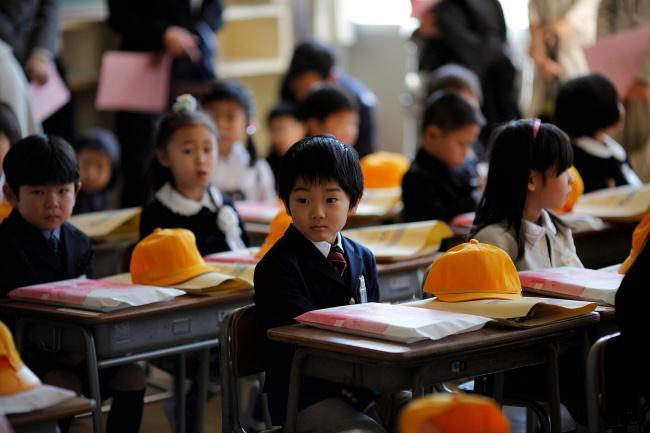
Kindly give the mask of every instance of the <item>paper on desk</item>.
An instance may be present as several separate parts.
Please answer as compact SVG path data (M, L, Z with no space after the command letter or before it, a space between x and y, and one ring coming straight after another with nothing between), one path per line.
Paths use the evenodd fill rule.
M265 224L270 223L282 208L282 204L278 202L261 202L239 201L235 203L235 207L239 215L243 221L248 222L262 223Z
M143 285L138 285L122 282L78 278L17 288L9 292L8 296L15 299L58 305L69 306L84 309L100 311L109 311L159 302L167 301L185 293L179 290Z
M252 277L250 282L236 275L220 272L218 268L209 264L216 270L213 272L207 272L191 279L164 287L172 287L183 291L188 294L197 295L208 295L216 293L220 294L232 291L236 291L248 289L252 288ZM132 283L132 278L130 273L124 273L104 278L107 281L122 283Z
M295 318L298 322L326 329L406 343L411 343L425 339L436 340L450 335L473 331L482 328L490 319L483 317L464 314L411 308L399 305L376 303L363 303L310 311Z
M650 25L642 25L637 27L602 38L594 45L585 49L585 56L591 72L598 72L608 77L613 83L621 97L625 96L638 75L644 63L650 55Z
M170 76L172 56L145 52L131 52L109 51L103 55L95 104L97 109L104 110L121 110L156 113L165 111L169 102Z
M228 263L255 264L259 262L260 258L255 256L260 247L253 247L242 250L232 251L228 251L210 254L204 257L204 260L210 264L219 263Z
M400 305L412 307L431 309L441 311L456 312L487 317L495 320L499 324L510 327L525 328L551 323L591 313L597 307L597 303L551 298L523 297L517 300L503 300L493 299L457 302L443 302L432 298Z
M583 195L578 201L574 207L573 212L577 214L586 214L612 221L640 221L650 208L650 184L646 184L641 186L635 186L627 185L595 191Z
M400 186L395 188L366 188L356 211L356 215L363 216L384 216L391 213L400 211L402 206L401 197L401 190Z
M0 414L11 414L24 413L42 409L52 406L69 399L75 397L76 394L72 391L57 387L43 384L26 391L8 396L0 396Z
M98 240L137 239L139 230L141 210L140 206L139 207L111 210L73 215L69 220L70 223L93 239Z
M433 254L439 250L442 239L453 236L453 232L447 224L441 221L432 220L419 222L387 225L346 230L342 233L351 239L360 243L370 249L379 261L395 261Z
M612 306L615 304L615 296L624 276L617 273L573 267L559 267L528 271L520 271L519 275L523 290L530 292L571 299L596 302Z
M48 118L70 100L70 93L59 74L53 61L48 62L48 81L42 85L31 83L29 89L34 114L38 122L42 122Z
M254 276L255 264L234 263L214 262L208 263L213 267L214 267L216 271L233 277L239 278L245 281L252 287L254 283Z

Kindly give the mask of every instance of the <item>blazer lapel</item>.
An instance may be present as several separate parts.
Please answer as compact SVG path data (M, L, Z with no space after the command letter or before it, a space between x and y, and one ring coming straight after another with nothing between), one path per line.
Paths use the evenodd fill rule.
M342 241L345 254L348 265L348 267L350 282L349 287L352 295L358 303L362 301L358 298L359 278L362 272L363 266L361 255L357 250L355 245L346 238L342 236Z
M341 286L345 286L345 282L336 270L313 244L291 224L288 234L290 240L294 245L296 250L301 251L299 258L302 264L310 273L324 277Z
M77 254L78 252L73 241L74 235L70 229L65 224L61 226L61 243L63 247L63 251L62 260L64 260L63 266L65 266L66 271L66 275L71 276L77 275L77 271L75 268L77 264Z
M17 211L13 211L7 222L14 226L15 230L22 232L25 240L23 244L23 247L31 263L40 267L46 267L58 272L53 251L45 238L39 230L25 221Z

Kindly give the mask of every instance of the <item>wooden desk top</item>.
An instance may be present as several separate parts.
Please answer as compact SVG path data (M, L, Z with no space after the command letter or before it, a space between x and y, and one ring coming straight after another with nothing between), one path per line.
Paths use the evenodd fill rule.
M83 325L96 325L113 322L131 320L148 316L180 311L191 310L209 306L245 301L252 299L253 289L221 294L217 296L195 296L185 295L174 298L173 301L157 303L110 312L99 312L45 304L33 303L9 299L0 299L0 312L8 314L27 315L40 318Z
M8 414L7 418L13 427L30 425L47 421L52 421L73 416L82 413L90 412L94 406L94 401L81 397L74 397L58 404L40 410L27 413L17 414Z
M269 329L268 336L271 340L304 347L371 359L386 362L416 362L426 357L447 355L462 352L470 352L487 348L495 348L524 340L532 342L552 338L556 333L570 331L582 326L597 324L600 316L596 313L586 315L534 328L522 329L506 328L489 325L476 331L450 336L434 341L423 341L411 344L405 344L325 330L303 325L292 325Z
M434 253L434 254L401 261L377 263L377 270L380 275L401 272L428 267L440 253Z

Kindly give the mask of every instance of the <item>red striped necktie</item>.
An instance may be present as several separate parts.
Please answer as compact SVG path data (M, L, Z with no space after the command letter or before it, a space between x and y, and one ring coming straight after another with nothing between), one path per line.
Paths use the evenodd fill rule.
M347 268L347 263L345 257L341 248L334 244L330 249L330 251L327 257L328 260L338 272L343 278L345 272Z

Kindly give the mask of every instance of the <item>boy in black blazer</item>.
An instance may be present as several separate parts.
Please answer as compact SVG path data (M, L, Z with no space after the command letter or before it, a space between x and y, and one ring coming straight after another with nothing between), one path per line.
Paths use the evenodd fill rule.
M375 257L368 249L344 237L340 233L349 215L355 211L363 192L363 180L357 154L354 150L330 136L318 135L301 140L289 149L282 162L279 180L279 194L294 222L285 234L263 258L255 268L255 301L261 325L265 331L274 327L295 323L294 317L311 310L339 306L353 303L376 302L379 298ZM338 431L358 428L378 432L385 431L377 422L362 412L372 401L374 394L369 390L351 389L330 382L304 378L300 394L297 430ZM285 420L289 378L293 348L266 340L265 355L267 361L266 384L273 423L283 424Z
M64 139L50 135L32 135L17 142L6 155L3 165L6 181L3 187L5 196L14 208L10 215L0 225L0 298L16 287L92 275L91 263L93 254L90 238L67 222L71 214L80 185L79 180L80 174L74 150ZM106 429L107 433L129 433L138 431L142 414L145 382L142 369L135 364L100 370L100 378L103 390L108 390L113 399ZM84 358L77 353L59 352L51 353L27 346L23 354L37 373L43 376L45 383L52 383L80 392L86 376L86 367L79 360ZM61 430L65 433L71 423L69 419L60 421Z

